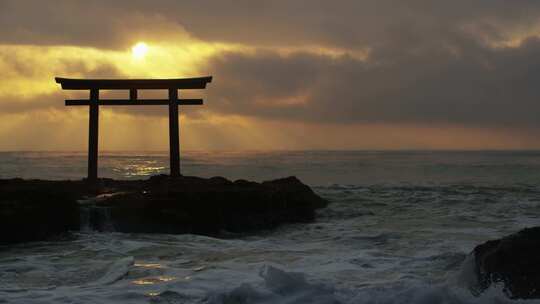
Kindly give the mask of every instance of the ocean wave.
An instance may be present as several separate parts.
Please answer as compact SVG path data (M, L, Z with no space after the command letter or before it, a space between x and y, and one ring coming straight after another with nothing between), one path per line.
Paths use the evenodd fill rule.
M408 283L402 281L383 285L362 287L355 289L337 289L332 286L320 283L312 283L307 280L305 274L296 272L288 272L273 266L266 265L261 269L260 276L263 280L261 284L251 283L243 283L229 290L210 294L207 302L211 304L254 303L260 304L281 303L299 303L331 304L344 303L375 304L479 304L493 304L520 303L535 304L540 302L536 300L512 300L507 297L502 290L502 286L495 286L480 294L473 293L467 284L474 284L474 277L462 277L471 274L462 273L457 277L438 284L431 284L412 281ZM470 260L467 261L466 267L470 267Z
M258 288L251 284L245 283L229 291L212 295L211 294L209 303L214 304L253 303L300 303L329 304L342 303L336 296L333 288L320 284L308 283L304 274L295 272L287 272L273 266L265 265L260 272L260 277L264 279L264 283L263 287Z

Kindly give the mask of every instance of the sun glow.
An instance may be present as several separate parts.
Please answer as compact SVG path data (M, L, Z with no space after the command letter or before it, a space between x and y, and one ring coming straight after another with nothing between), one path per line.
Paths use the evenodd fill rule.
M133 46L132 49L132 55L134 59L144 59L148 51L148 46L146 43L142 42L139 42Z

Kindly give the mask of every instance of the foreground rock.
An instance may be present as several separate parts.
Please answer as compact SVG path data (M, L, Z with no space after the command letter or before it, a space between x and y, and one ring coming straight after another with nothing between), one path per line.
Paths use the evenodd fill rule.
M71 230L77 230L83 227L99 230L112 229L122 232L163 233L193 233L214 235L223 231L234 232L246 232L273 228L282 223L307 222L314 220L316 209L326 206L327 202L294 177L259 183L240 180L233 182L221 177L207 179L194 177L182 177L173 179L166 176L156 176L144 181L117 181L109 179L101 179L98 185L90 186L83 181L51 181L15 179L7 180L0 180L0 244L40 240Z
M491 284L500 283L504 284L504 291L512 298L522 298L527 299L536 298L540 298L540 227L526 228L517 233L498 240L489 241L476 247L474 251L476 266L476 273L479 281L480 289L487 289Z

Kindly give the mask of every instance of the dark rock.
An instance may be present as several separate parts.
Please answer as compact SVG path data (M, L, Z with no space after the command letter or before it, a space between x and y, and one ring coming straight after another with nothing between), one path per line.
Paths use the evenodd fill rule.
M204 179L193 177L183 177L178 179L168 179L156 184L149 184L141 191L114 196L99 205L111 207L111 216L117 231L129 232L184 233L216 234L223 230L236 233L273 228L282 223L305 222L314 220L316 209L326 206L327 202L318 196L308 187L295 178L259 183L243 181L231 182L223 178Z
M504 284L504 290L507 295L512 298L521 298L525 299L540 298L540 227L534 227L525 229L511 235L498 240L492 240L478 246L474 250L476 268L476 272L481 290L486 290L492 283L500 283Z
M280 224L287 223L313 221L316 209L326 206L327 202L294 177L259 183L241 180L232 182L222 177L204 178L183 176L178 178L171 178L165 175L158 175L143 181L117 181L110 179L101 179L95 184L90 184L84 181L46 181L13 179L0 181L0 243L8 243L41 240L56 234L80 228L81 214L84 220L99 221L88 226L97 230L102 230L111 223L106 223L102 211L107 210L106 218L110 217L115 230L122 232L161 233L193 233L215 235L223 231L238 233L273 228ZM85 197L94 197L83 204L76 202Z
M78 206L75 193L71 192L68 182L65 188L54 187L55 182L11 180L11 181L0 181L0 244L42 240L70 230L74 230L79 228L79 215Z

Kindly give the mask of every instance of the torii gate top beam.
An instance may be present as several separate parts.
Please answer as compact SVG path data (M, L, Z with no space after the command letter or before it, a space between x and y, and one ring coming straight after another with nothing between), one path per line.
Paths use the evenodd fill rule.
M212 81L211 75L206 77L174 79L76 79L56 77L55 79L57 83L61 84L62 89L67 90L88 90L92 89L113 90L121 90L138 89L142 90L165 89L202 89L206 88L206 85Z

